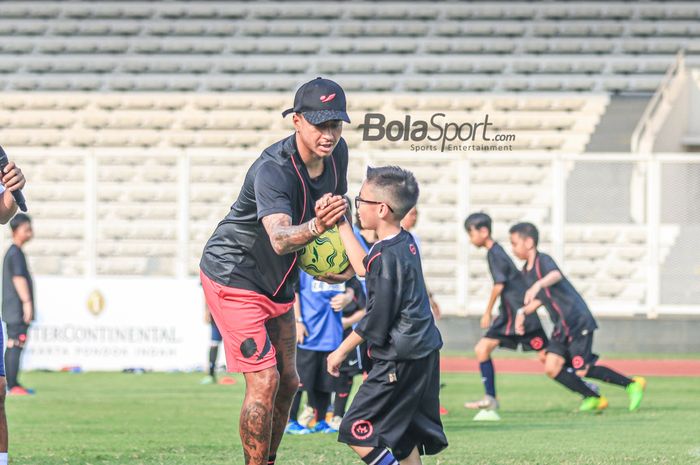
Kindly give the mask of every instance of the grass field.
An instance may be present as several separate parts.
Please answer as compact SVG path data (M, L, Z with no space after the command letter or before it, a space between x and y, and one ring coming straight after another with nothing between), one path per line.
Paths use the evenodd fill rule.
M243 462L236 424L244 387L241 379L233 386L200 386L201 374L25 373L22 381L37 390L37 396L8 398L11 463L44 465L61 464L160 464L169 465L238 464ZM578 398L541 376L504 374L497 379L503 420L497 424L474 423L462 403L481 394L480 380L476 375L449 374L442 378L448 384L442 392L442 402L451 412L443 419L451 447L438 456L424 459L424 464L509 464L593 465L598 464L700 464L700 378L651 378L644 404L639 412L627 413L625 391L612 386L603 386L612 406L602 415L584 415L573 412L578 404ZM278 464L362 464L347 447L336 442L335 435L287 436L278 455Z

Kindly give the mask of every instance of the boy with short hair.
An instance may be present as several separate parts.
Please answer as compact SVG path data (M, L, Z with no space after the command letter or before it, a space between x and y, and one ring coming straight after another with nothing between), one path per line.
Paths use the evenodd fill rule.
M485 397L478 401L465 403L465 408L482 409L473 419L477 421L501 419L496 412L499 405L496 399L495 374L491 354L498 346L516 351L519 344L525 351L536 350L540 359L544 361L544 351L548 343L546 334L536 313L529 314L524 321L525 331L524 335L516 334L515 321L516 311L523 306L525 292L527 288L523 277L503 248L491 237L492 221L487 214L480 212L471 214L466 219L464 225L471 243L479 248L484 247L488 249L487 258L490 273L494 283L486 309L480 321L480 327L488 330L475 346L475 352L479 365L485 390ZM499 315L492 321L492 310L496 301L500 296Z
M7 251L4 258L3 271L2 321L6 323L7 333L7 349L4 355L4 367L6 371L1 372L6 378L7 392L13 396L17 395L22 396L33 394L33 390L26 388L20 384L18 378L21 366L21 357L28 338L29 328L35 319L34 292L33 278L23 249L26 244L34 238L31 218L23 213L18 213L10 221L10 226L12 233L12 244Z
M525 308L518 312L516 319L516 327L522 334L526 315L536 311L538 300L543 302L554 324L554 328L547 351L545 362L545 370L547 375L584 397L579 411L601 411L608 407L607 399L590 389L579 377L588 377L624 387L629 395L629 411L635 411L641 403L647 381L641 377L629 378L605 366L596 364L599 356L592 352L593 333L598 327L596 322L584 300L567 279L550 256L537 250L539 235L537 228L532 223L520 223L510 227L511 241L514 254L520 259L527 260L523 272L526 284L530 286L525 295Z
M368 168L366 179L355 202L363 228L375 230L379 239L366 255L347 221L338 228L353 268L366 276L368 299L367 312L356 328L328 358L328 371L337 377L342 361L359 345L367 339L373 366L341 423L339 441L348 444L366 463L375 465L420 464L420 454L434 455L448 446L439 415L439 393L440 387L439 356L442 340L433 318L424 281L419 252L411 235L400 227L400 221L417 202L419 189L413 174L398 167Z

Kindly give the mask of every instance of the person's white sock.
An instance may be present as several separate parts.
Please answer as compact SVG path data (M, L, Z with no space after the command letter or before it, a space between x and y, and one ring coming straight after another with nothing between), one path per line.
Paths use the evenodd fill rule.
M8 463L8 454L7 452L3 452L1 453L0 454L0 465L7 465Z

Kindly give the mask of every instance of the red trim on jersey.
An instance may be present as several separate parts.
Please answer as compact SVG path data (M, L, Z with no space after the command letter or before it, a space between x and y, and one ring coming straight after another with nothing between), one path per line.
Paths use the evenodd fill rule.
M381 255L381 252L378 253L369 259L369 260L366 267L367 272L369 272L370 268L370 266L373 260L374 260Z
M569 328L565 320L563 313L561 309L557 303L552 297L550 289L546 286L544 289L547 296L550 300L554 309L559 315L567 337L570 335ZM539 263L540 258L538 254L535 261L535 266L538 279L542 279L542 276Z
M507 318L506 335L508 335L509 334L512 323L512 311L507 301L504 300L505 306L507 313Z
M333 154L331 154L331 159L333 167L335 180L334 191L334 195L337 188L338 181L338 177L337 173L336 164L334 160Z

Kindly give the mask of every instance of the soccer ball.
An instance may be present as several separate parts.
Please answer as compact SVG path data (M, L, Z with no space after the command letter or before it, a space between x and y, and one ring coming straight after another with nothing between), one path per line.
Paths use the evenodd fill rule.
M340 273L346 269L349 263L349 260L339 234L337 226L326 231L307 245L304 249L300 250L298 255L299 263L299 267L312 276L318 276L328 273Z

